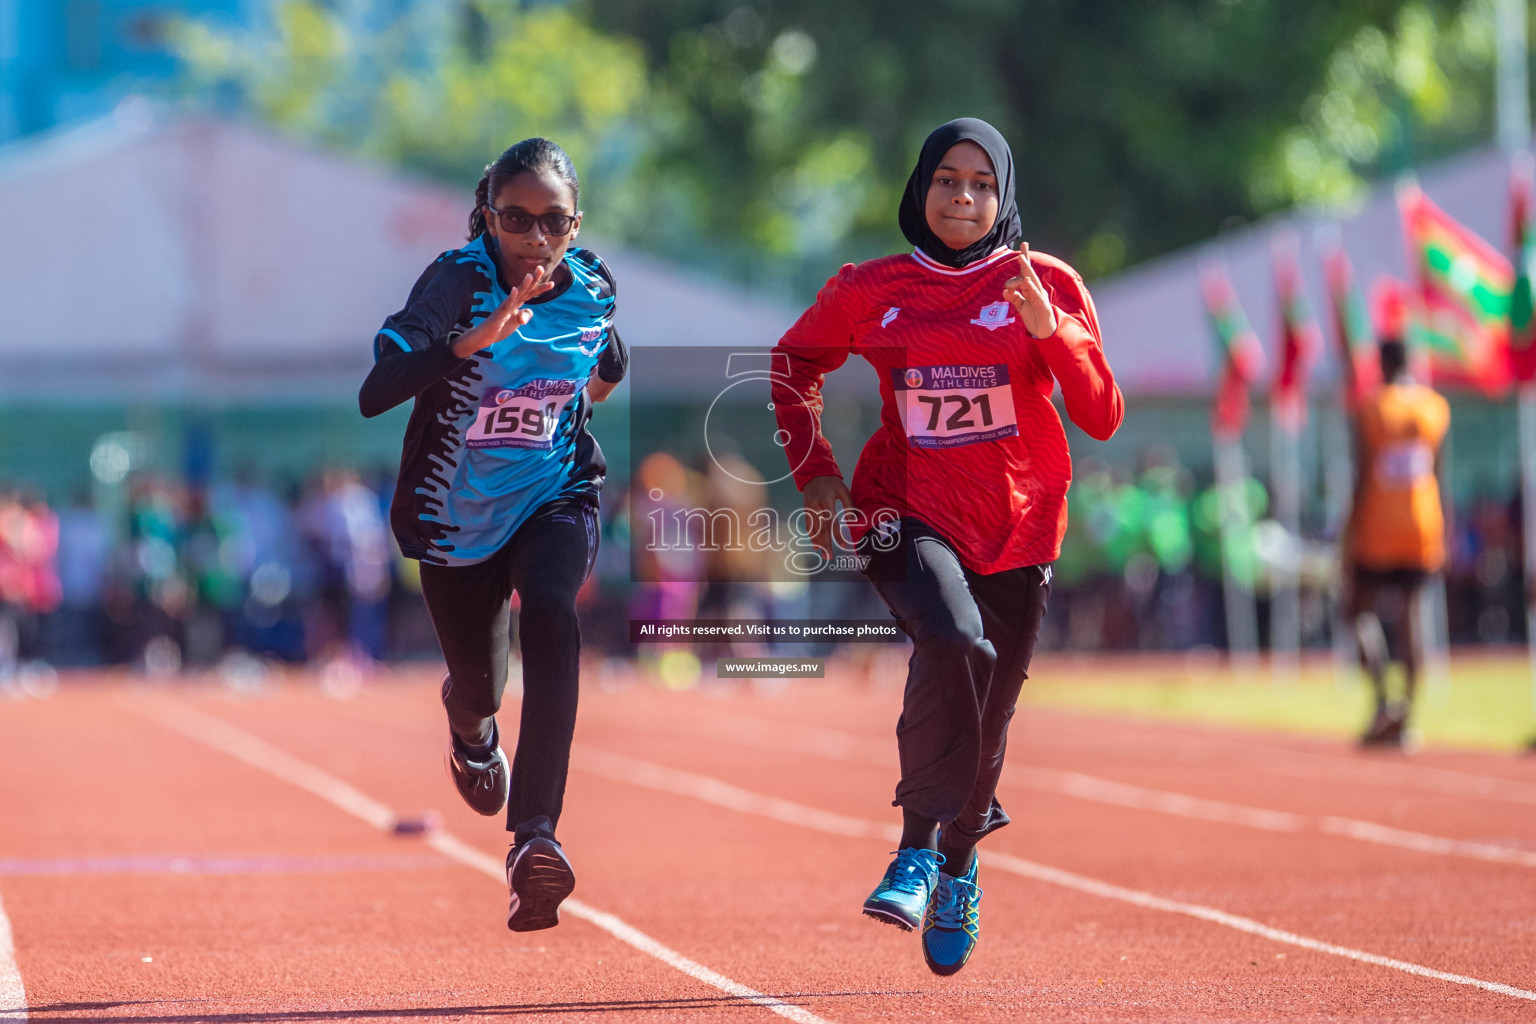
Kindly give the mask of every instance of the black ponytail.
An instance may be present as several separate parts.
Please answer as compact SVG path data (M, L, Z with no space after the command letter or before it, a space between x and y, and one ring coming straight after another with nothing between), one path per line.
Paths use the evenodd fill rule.
M570 187L573 213L579 208L579 181L573 164L568 154L557 144L543 137L534 137L518 142L504 151L493 163L488 165L475 190L475 206L469 217L469 238L472 242L486 231L486 212L491 196L504 183L520 173L550 171Z

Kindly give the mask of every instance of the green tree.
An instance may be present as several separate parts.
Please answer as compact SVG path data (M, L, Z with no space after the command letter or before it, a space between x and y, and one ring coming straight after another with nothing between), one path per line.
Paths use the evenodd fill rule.
M1286 161L1343 59L1370 38L1401 40L1405 68L1429 45L1436 55L1463 47L1440 36L1465 31L1453 16L1462 4L1417 0L920 0L587 0L594 21L642 41L654 82L673 115L644 164L643 180L660 201L648 236L672 250L697 233L735 250L736 266L763 274L797 256L803 289L842 262L899 248L894 209L924 133L946 118L969 114L993 120L1011 140L1019 165L1020 204L1029 242L1098 275L1209 236L1225 226L1328 191L1308 169ZM1477 108L1453 103L1442 111L1445 126L1484 131ZM1447 77L1451 93L1482 71L1474 60ZM1349 165L1350 174L1370 173L1368 161Z
M1257 208L1266 210L1294 204L1341 205L1355 199L1370 178L1403 171L1420 162L1488 139L1493 133L1496 14L1492 0L1473 0L1457 11L1438 11L1422 1L1406 4L1386 31L1372 24L1362 28L1329 59L1323 81L1302 105L1300 121L1274 140L1249 177L1250 197Z
M844 0L580 0L563 4L478 0L405 6L405 14L377 25L345 19L319 0L278 0L268 28L233 33L189 22L178 36L190 93L228 94L279 126L456 182L473 181L485 161L514 139L544 133L567 145L589 185L583 199L594 231L804 297L842 263L901 249L894 213L921 140L939 122L969 113L996 122L1014 145L1026 240L1094 277L1208 237L1225 227L1297 204L1344 201L1367 179L1486 137L1491 131L1492 17L1490 0Z
M266 121L300 135L357 151L455 183L474 183L486 163L512 142L540 133L555 138L570 152L585 180L600 185L583 193L600 198L609 191L600 184L626 181L635 147L627 141L647 96L647 75L636 43L596 31L575 10L556 6L522 7L494 2L465 2L456 16L429 18L442 5L427 5L381 24L351 23L317 0L279 0L272 8L271 24L231 32L197 20L180 23L173 40L187 67L183 90L198 97L234 94L236 102Z

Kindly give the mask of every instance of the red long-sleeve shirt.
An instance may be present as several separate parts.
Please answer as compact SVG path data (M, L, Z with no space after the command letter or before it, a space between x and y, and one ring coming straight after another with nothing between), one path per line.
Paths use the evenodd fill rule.
M1057 313L1056 333L1034 340L1002 294L1004 283L1018 273L1017 253L1005 251L956 271L915 252L844 266L774 349L773 402L796 482L801 489L815 476L842 476L820 424L823 377L857 353L878 371L882 401L881 424L859 456L851 488L856 506L870 520L886 509L924 521L949 540L968 569L986 574L1055 560L1066 525L1071 466L1065 432L1050 396L1059 381L1069 418L1093 438L1107 440L1123 420L1124 402L1104 355L1095 309L1080 276L1063 261L1032 251L1030 260Z

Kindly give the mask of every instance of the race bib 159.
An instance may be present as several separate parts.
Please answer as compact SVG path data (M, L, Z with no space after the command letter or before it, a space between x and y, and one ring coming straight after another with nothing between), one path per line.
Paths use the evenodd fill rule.
M501 388L488 390L483 396L474 423L466 435L465 444L473 448L511 447L550 450L553 445L553 437L564 409L576 395L581 385L580 381L540 379L528 382L514 389Z
M947 448L997 440L1018 435L1008 368L1004 363L984 366L948 365L892 369L897 400L901 405L906 434L910 443L917 448Z

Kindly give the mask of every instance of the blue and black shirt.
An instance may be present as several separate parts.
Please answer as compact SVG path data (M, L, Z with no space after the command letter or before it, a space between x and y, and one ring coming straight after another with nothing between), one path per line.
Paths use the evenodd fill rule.
M615 288L611 273L595 252L572 247L555 273L556 288L525 305L533 318L512 334L462 360L452 354L452 341L488 317L510 292L497 269L488 234L443 254L418 279L404 308L388 318L374 340L375 364L359 395L362 414L372 417L414 396L391 513L392 528L404 555L434 564L465 565L483 561L500 549L534 510L555 498L582 497L596 504L606 471L604 456L587 428L593 406L585 384L594 370L606 382L619 383L627 370L627 351L614 328Z

